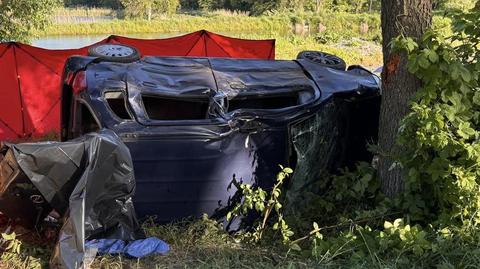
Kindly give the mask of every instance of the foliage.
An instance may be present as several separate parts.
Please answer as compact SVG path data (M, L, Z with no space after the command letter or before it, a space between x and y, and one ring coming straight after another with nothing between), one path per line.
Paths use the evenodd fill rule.
M358 13L374 12L378 14L380 11L381 0L180 0L180 5L183 10L196 10L211 11L216 9L237 10L250 12L251 14L260 15L272 11L289 11L298 13L307 12L321 13L324 12L341 12ZM119 9L122 7L121 0L64 0L64 6L69 7L87 6L90 7L101 7ZM462 10L466 10L473 7L475 1L467 0L433 0L435 10L439 11ZM167 0L162 2L169 2Z
M334 10L340 11L344 11L348 12L357 13L372 11L380 11L380 0L337 0L336 3L333 7Z
M58 0L2 0L0 3L0 42L14 41L27 42L30 40L33 35L34 31L42 30L49 24L50 20L51 9L58 4Z
M383 216L386 212L386 208L378 206L384 202L384 198L380 191L379 184L376 175L376 171L367 163L359 163L352 171L345 169L340 171L339 175L333 175L318 181L302 194L303 198L302 204L296 204L292 206L288 205L287 209L289 212L288 220L293 223L296 223L296 227L306 228L301 226L303 222L311 223L318 220L318 216L324 216L320 224L329 226L344 222L348 220L359 220L379 216ZM301 219L300 223L295 219Z
M204 11L211 11L217 9L239 10L248 11L256 15L263 14L268 11L284 11L303 12L303 11L319 13L325 11L341 11L357 13L380 10L380 0L295 0L181 0L180 3L182 8L186 10L193 10L200 9ZM89 0L64 0L65 6L71 7L80 6L99 7L120 8L122 5L122 0L103 0L99 1Z
M180 5L180 1L178 0L155 0L154 7L154 12L164 14L168 14L170 15L175 14Z
M11 259L14 255L18 255L20 252L22 243L16 238L16 234L14 233L9 234L3 233L1 234L2 238L3 244L6 244L5 250L2 255L1 257L3 260L7 260Z
M179 0L120 0L121 3L125 10L125 15L130 18L136 18L151 19L153 15L160 13L161 14L174 14L178 8L180 3Z
M216 9L220 9L223 5L223 1L221 0L198 0L198 7L202 9L204 11L211 11Z
M44 268L47 262L46 260L42 260L33 256L41 255L44 251L36 249L27 249L24 244L20 240L15 232L10 233L2 233L0 241L1 254L0 259L0 267L2 267L2 263L7 264L9 268L36 269Z
M480 15L480 9L455 15L453 22L454 34L447 39L430 30L418 44L409 38L400 38L393 44L396 48L407 52L409 61L408 69L422 80L423 86L416 96L412 106L412 112L406 117L401 126L399 142L403 150L399 160L408 172L403 206L414 218L426 221L433 220L446 224L469 222L480 223L480 131L480 98L479 75L480 71L478 43L480 39L480 28L477 22Z
M86 7L102 7L116 9L120 9L122 6L120 0L63 0L64 6L67 7L77 7L81 6Z
M320 33L315 35L314 37L316 42L320 43L321 44L327 44L336 43L340 41L341 40L341 36L338 34L333 32L330 32L326 33Z
M242 233L243 238L256 242L260 241L263 237L263 234L267 227L268 222L271 222L274 217L275 219L272 228L275 231L279 230L282 236L283 242L289 242L290 237L294 234L283 218L282 210L282 205L280 201L281 189L287 177L293 173L293 169L280 167L283 169L277 175L276 183L269 195L261 188L254 188L249 184L241 184L240 188L243 200L234 207L227 215L227 221L233 217L246 216L253 210L261 214L260 220L253 229L253 232Z
M298 255L322 264L333 264L337 267L394 268L416 267L421 268L430 267L437 264L442 268L475 267L480 265L480 259L467 256L480 254L477 241L480 236L475 222L466 223L461 227L440 228L429 225L411 224L408 218L397 218L392 221L388 220L391 215L373 215L384 211L381 205L392 209L387 200L378 199L377 189L378 185L377 180L372 178L375 173L367 164L360 164L355 172L346 171L341 175L332 177L331 188L325 193L319 194L317 198L322 200L310 200L306 198L311 207L304 211L308 212L313 208L320 208L315 212L310 212L312 217L318 219L307 226L288 226L287 222L293 219L300 219L305 223L309 223L309 218L305 218L304 212L285 218L282 205L277 212L278 216L271 216L267 226L257 225L255 231L258 235L262 228L265 235L252 242L266 244L274 247L277 238L269 232L273 231L278 225L278 219L282 218L290 233L288 237L280 237L282 242L290 251L291 255ZM260 188L243 187L244 201L233 210L245 216L250 209L261 213L260 220L267 216L261 206L255 206L255 202L262 201L262 197L270 197L279 194L275 203L281 203L283 192L278 192L279 184L269 194ZM239 237L252 243L251 236L248 232ZM295 234L304 236L293 238ZM333 218L325 217L334 214Z
M434 3L436 9L443 10L461 10L465 11L470 9L474 7L475 1L471 0L435 0Z

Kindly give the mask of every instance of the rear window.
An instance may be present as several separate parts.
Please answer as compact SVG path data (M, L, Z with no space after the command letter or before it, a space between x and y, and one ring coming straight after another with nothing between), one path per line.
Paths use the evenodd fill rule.
M193 120L206 119L209 105L208 99L184 100L186 99L181 100L177 99L153 96L142 96L143 104L148 117L152 120Z

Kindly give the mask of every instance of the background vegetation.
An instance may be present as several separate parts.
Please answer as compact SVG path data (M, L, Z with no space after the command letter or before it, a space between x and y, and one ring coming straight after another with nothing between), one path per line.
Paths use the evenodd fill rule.
M2 0L0 3L0 42L13 41L19 41L24 42L29 40L35 30L44 28L49 22L51 9L61 4L58 0L24 0L20 1L12 0Z

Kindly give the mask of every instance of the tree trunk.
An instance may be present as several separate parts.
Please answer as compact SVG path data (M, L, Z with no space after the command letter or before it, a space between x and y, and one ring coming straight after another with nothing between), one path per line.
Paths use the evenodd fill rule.
M431 25L432 17L432 0L382 0L382 16L381 14L382 26L384 66L382 76L383 86L381 110L379 128L379 151L378 175L382 186L382 190L387 196L392 197L401 192L404 184L403 177L404 172L399 166L394 163L395 156L402 150L395 146L400 121L406 116L410 109L409 102L421 84L420 80L408 72L406 66L407 62L406 55L402 53L398 54L390 50L390 43L392 39L402 34L411 37L417 41Z

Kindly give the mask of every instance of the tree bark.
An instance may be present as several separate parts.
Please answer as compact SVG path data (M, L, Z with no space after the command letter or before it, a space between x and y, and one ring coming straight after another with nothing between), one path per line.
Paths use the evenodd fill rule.
M378 174L381 184L382 190L387 196L392 197L399 193L403 190L404 183L403 178L404 172L402 168L395 164L395 156L402 150L395 146L400 122L407 114L410 109L409 103L411 99L421 85L421 82L413 75L409 73L406 66L407 62L406 55L402 53L391 52L390 44L393 39L400 35L409 36L416 40L420 38L431 25L432 17L432 0L382 0L382 16L381 14L382 25L384 68L382 74L383 89L379 129L379 153Z

